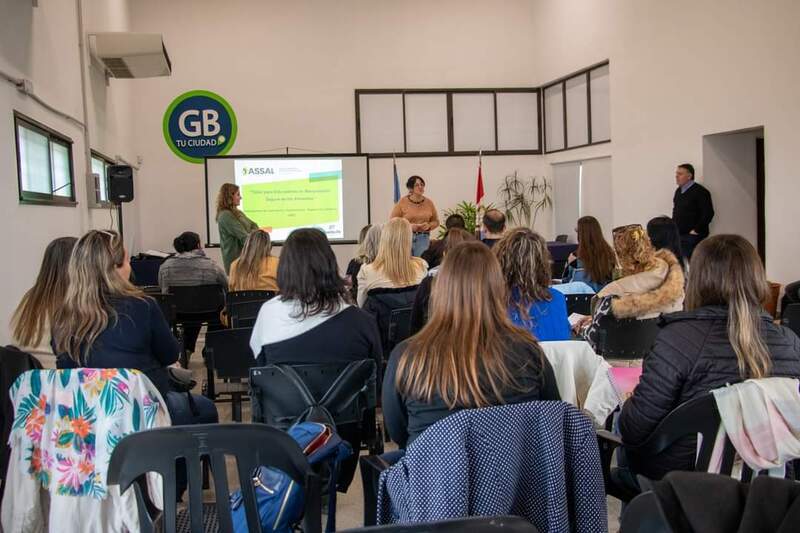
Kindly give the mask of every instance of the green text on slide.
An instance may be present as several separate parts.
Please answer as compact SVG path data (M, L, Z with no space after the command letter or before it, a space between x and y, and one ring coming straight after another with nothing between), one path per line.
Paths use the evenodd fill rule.
M242 186L245 214L260 226L268 226L276 229L281 228L301 227L335 223L341 219L340 198L341 171L310 173L310 178L275 182L248 184Z

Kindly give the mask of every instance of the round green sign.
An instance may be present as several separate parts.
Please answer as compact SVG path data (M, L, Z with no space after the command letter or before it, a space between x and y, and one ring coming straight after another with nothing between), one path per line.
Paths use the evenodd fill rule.
M229 103L222 97L212 92L203 90L185 92L173 100L165 112L163 119L163 132L165 140L170 149L180 158L191 163L203 163L205 157L226 154L233 146L237 133L237 122L235 114Z

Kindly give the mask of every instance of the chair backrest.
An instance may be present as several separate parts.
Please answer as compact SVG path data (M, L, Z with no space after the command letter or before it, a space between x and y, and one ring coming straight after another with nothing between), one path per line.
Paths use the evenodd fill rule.
M176 308L176 312L180 315L193 315L200 314L217 313L223 309L225 303L224 288L220 285L214 284L212 285L180 286L173 286L169 288L169 292L173 295L173 300Z
M595 294L568 294L565 296L567 309L567 314L570 315L574 313L585 315L591 315L591 301Z
M364 411L375 408L377 404L376 381L377 368L374 360L366 359L352 362L289 365L281 364L251 369L250 376L251 397L253 402L253 422L262 422L281 429L287 428L304 417L314 418L321 409L327 410L336 425L352 423L361 423L364 417Z
M561 243L566 243L568 239L568 235L566 234L561 234L556 236L555 241Z
M216 376L223 379L248 378L250 370L256 362L249 343L252 332L252 328L233 328L206 332L204 354L206 358L206 364L216 372Z
M800 335L800 304L791 304L786 307L780 323L792 330L795 334Z
M146 295L154 299L158 304L166 320L170 326L174 326L177 319L177 313L176 306L174 302L174 296L171 294L164 294L160 292L149 291L145 291Z
M494 517L475 516L450 520L413 524L394 524L345 530L341 533L367 533L371 532L380 533L454 533L477 532L530 533L538 533L538 529L532 524L523 518L516 516L498 516Z
M664 510L655 493L651 491L647 491L638 495L627 505L622 516L620 533L672 533L673 531L665 514Z
M226 310L232 327L252 327L254 324L263 303L274 297L277 293L273 291L248 290L244 291L238 291L228 292L226 296Z
M303 523L304 531L321 532L321 501L320 482L297 443L285 432L260 424L209 424L204 425L177 426L135 433L123 438L112 454L108 471L108 484L118 484L122 493L133 485L136 497L141 531L149 532L155 529L139 484L134 482L142 475L151 472L160 474L163 481L164 499L164 532L176 532L176 459L184 458L188 476L189 508L192 531L203 531L201 459L209 460L212 470L220 532L233 532L229 498L230 488L227 481L226 456L235 456L249 530L253 532L261 531L255 493L252 481L253 474L259 466L273 467L282 471L304 488L305 508Z
M369 290L363 308L375 317L379 327L384 355L386 360L394 346L409 336L411 331L411 312L418 287L418 285L400 288L382 288Z
M708 393L681 404L669 413L657 426L649 438L641 445L634 448L625 446L631 456L631 462L644 461L665 451L677 441L688 436L701 436L701 440L693 469L697 471L708 471L721 421L714 394ZM720 474L730 476L733 470L736 451L729 439L725 437L723 447ZM742 480L751 479L752 472L747 465L742 464Z
M658 318L641 320L633 318L618 319L609 314L600 319L597 341L595 351L600 355L606 358L617 359L636 359L643 358L649 351L659 331Z

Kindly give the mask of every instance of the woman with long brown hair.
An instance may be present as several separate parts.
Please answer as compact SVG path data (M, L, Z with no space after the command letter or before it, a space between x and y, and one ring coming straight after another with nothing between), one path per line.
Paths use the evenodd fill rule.
M551 279L550 255L545 241L539 234L528 228L521 227L510 230L492 249L498 259L509 290L508 306L511 319L514 324L527 329L540 341L570 340L571 334L567 313L566 300L564 295L550 287Z
M404 218L393 218L382 227L378 252L374 261L362 266L357 276L357 304L362 307L366 300L368 290L376 288L399 288L417 285L421 282L428 270L426 262L418 257L412 257L411 251L412 243L412 237L411 224Z
M575 255L571 256L561 283L584 282L596 293L612 280L616 263L616 258L613 248L608 244L603 236L601 227L597 219L592 216L585 216L578 219L576 229L578 245Z
M225 272L229 273L231 263L239 257L247 237L251 232L259 229L258 225L246 216L239 208L241 201L241 195L239 186L231 183L224 183L221 187L217 196L216 209L216 219L219 231L221 252Z
M645 357L641 379L631 398L625 402L618 423L625 444L636 445L645 441L664 417L677 406L716 388L748 379L775 376L800 378L800 339L788 329L774 323L762 306L769 292L764 269L758 254L748 241L737 235L716 235L701 242L692 254L685 311L662 316L662 328L649 354ZM649 458L633 469L651 478L659 478L669 471L691 469L695 454L694 437L682 440L657 458Z
M239 258L233 261L230 267L229 291L255 290L278 291L277 274L279 261L277 257L271 255L272 246L270 235L263 231L254 231L248 235Z
M55 311L62 303L68 287L68 279L67 266L77 238L73 237L62 237L54 240L46 247L38 276L35 283L25 294L13 314L11 322L12 334L13 339L22 347L35 347L40 345L46 332L52 323Z
M401 448L405 448L428 427L453 412L463 409L540 400L560 400L553 371L537 342L529 332L512 324L507 311L507 288L498 262L488 247L479 242L465 242L449 251L438 274L431 296L429 321L419 333L395 348L388 363L383 383L383 404L384 418L391 437Z
M62 302L55 314L52 327L53 348L57 356L57 368L122 368L137 369L144 373L163 394L174 425L194 423L217 422L217 413L213 403L205 397L193 395L196 412L191 411L184 395L177 395L171 384L167 367L177 361L180 348L167 323L158 303L128 281L131 269L128 254L117 232L92 230L78 240L70 258L68 269L69 285Z

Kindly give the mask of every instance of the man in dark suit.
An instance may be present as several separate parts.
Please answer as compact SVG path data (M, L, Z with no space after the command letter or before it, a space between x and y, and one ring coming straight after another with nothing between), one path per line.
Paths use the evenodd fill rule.
M679 230L682 250L685 258L689 259L698 243L709 235L709 225L714 215L714 211L710 192L704 187L694 181L694 168L691 164L685 163L677 167L675 176L678 187L674 196L673 218Z

